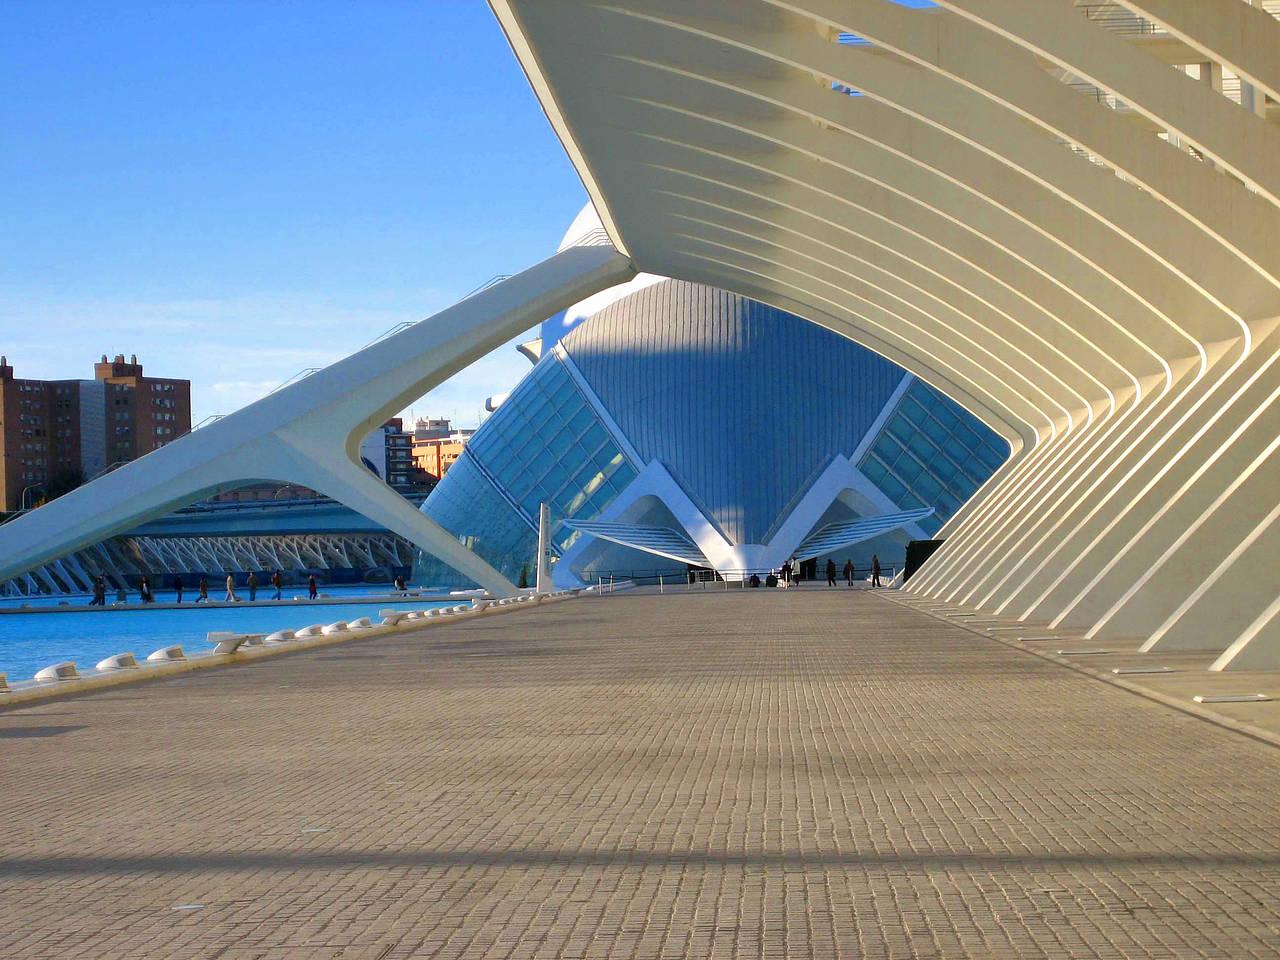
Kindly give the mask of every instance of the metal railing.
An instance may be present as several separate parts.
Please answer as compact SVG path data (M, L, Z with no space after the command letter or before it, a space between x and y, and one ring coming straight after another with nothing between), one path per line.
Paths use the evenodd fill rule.
M498 274L487 280L464 295L460 300L464 300L477 294L511 277L511 274Z
M419 321L404 320L394 325L362 346L361 350L365 349L412 326Z
M1125 35L1148 35L1166 32L1154 22L1134 13L1113 0L1100 0L1092 2L1078 0L1077 5L1086 18L1110 30Z
M279 384L270 391L268 395L272 394L319 371L324 368L317 366L302 368L290 377Z
M611 586L625 583L631 586L657 586L660 592L722 590L752 588L750 579L753 574L759 577L760 587L765 588L770 576L776 581L781 581L780 572L749 569L730 569L720 570L700 569L686 572L673 569L669 571L640 571L630 570L596 571L590 575L602 593L610 592ZM903 569L903 564L885 562L880 569L880 581L885 587L894 580ZM873 577L869 567L855 567L851 584L869 583ZM825 571L819 570L818 575L813 577L793 576L793 583L826 584ZM846 584L846 577L838 567L835 578L837 585Z

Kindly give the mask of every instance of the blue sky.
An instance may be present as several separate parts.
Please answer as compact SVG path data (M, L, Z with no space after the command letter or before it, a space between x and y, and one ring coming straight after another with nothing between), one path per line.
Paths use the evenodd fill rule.
M335 361L399 321L418 319L446 306L495 274L514 272L550 254L586 195L548 125L486 4L478 0L234 3L31 3L0 8L0 120L6 139L0 156L0 347L21 377L87 377L100 353L137 353L150 373L191 378L196 419L238 408L301 368ZM414 410L473 422L483 396L510 388L528 364L508 349L459 375Z

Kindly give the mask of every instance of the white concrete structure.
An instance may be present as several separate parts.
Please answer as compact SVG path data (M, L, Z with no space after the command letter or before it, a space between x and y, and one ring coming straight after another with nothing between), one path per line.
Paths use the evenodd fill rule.
M572 247L447 309L92 482L0 528L0 580L4 580L192 502L251 481L291 481L325 493L449 563L497 595L515 594L517 588L360 464L359 442L399 409L511 337L590 294L629 279L635 273L630 261L596 238L594 245Z
M1113 32L1067 0L942 0L941 9L916 10L879 0L494 0L490 2L616 246L575 247L0 529L0 580L181 505L251 479L290 480L321 490L410 539L498 594L515 594L513 585L358 465L358 440L401 406L522 329L641 271L728 289L803 316L878 351L956 400L1007 438L1015 454L941 532L947 542L910 585L925 596L1096 635L1140 636L1148 649L1217 649L1215 669L1280 666L1280 365L1280 134L1268 121L1268 98L1280 94L1280 24L1241 0L1123 0L1139 28Z
M1280 208L1280 133L1266 119L1268 95L1277 95L1280 24L1239 0L1123 0L1135 19L1094 21L1068 0L942 0L941 9L913 9L880 0L490 0L505 32L615 243L643 271L718 286L789 310L871 347L956 399L1009 439L1015 455L939 534L948 540L910 586L928 596L1085 633L1143 637L1149 649L1193 648L1221 650L1214 669L1280 665L1280 438Z

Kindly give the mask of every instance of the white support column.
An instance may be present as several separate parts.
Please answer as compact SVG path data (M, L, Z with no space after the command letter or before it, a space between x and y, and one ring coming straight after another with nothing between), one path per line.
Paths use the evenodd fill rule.
M540 504L538 535L538 552L536 578L536 592L540 594L551 592L553 588L552 584L550 560L551 547L550 536L550 507L546 502Z

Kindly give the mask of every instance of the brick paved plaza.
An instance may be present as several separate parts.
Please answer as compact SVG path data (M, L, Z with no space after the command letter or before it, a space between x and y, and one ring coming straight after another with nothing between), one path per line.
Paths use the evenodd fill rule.
M870 595L839 590L646 596L619 594L362 642L0 714L4 825L0 864L0 958L87 958L730 957L1274 957L1280 954L1280 750Z

